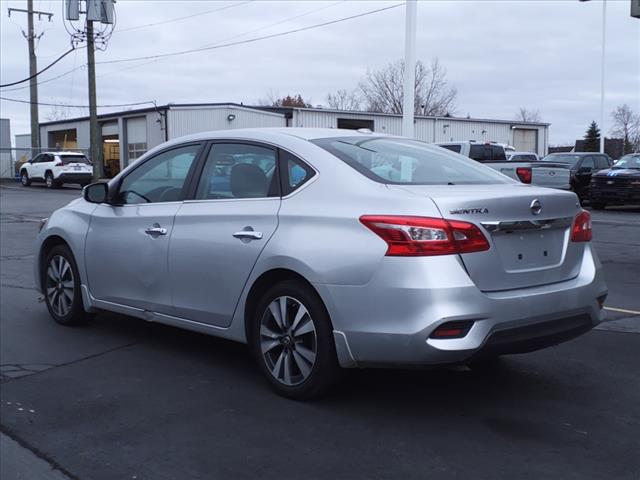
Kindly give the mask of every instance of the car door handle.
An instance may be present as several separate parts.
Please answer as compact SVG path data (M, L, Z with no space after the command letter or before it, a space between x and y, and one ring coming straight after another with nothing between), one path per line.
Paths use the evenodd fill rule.
M145 233L149 235L166 235L167 233L167 229L162 227L156 226L152 227L150 227L146 229L145 228Z
M262 232L260 232L249 230L242 230L244 231L240 231L233 234L233 237L243 240L258 240L262 239L263 235Z

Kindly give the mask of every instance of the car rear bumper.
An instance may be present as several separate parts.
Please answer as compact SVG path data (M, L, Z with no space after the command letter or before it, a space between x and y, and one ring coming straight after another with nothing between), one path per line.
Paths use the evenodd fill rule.
M61 173L56 177L55 181L62 183L86 183L91 181L93 175L92 172L74 172L72 173Z
M387 279L394 279L395 287L383 284L375 280L364 286L315 285L326 304L334 324L337 351L341 365L345 367L368 366L436 365L462 363L482 355L527 352L562 342L586 332L605 319L600 302L607 292L599 263L589 244L586 249L579 275L570 280L553 284L500 292L482 292L473 284L459 264L460 272L441 274L436 285L431 288L417 288L387 270L384 275ZM463 338L448 339L430 338L435 329L447 322L472 321L472 327ZM455 257L449 257L450 269L457 263ZM443 257L438 263L445 263Z

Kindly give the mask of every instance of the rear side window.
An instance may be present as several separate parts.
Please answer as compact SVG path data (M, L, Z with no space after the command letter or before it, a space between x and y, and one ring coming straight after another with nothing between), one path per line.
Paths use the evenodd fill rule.
M593 156L589 156L584 158L580 166L580 168L586 168L593 169L594 167L594 158Z
M464 157L441 148L418 141L398 138L374 137L365 139L361 137L348 137L317 139L311 141L340 159L363 175L376 182L388 184L440 185L471 184L498 184L513 183L513 181L491 169Z
M277 154L275 149L250 144L216 143L211 146L196 192L196 199L217 199L260 198L274 196L278 196L276 168Z
M461 145L439 145L443 148L451 151L456 153L460 153L461 151Z
M83 155L58 155L58 156L61 160L64 165L67 165L71 163L76 163L89 164L89 160Z
M285 150L280 150L281 167L282 175L282 195L285 196L291 193L300 187L316 174L313 169L301 160Z

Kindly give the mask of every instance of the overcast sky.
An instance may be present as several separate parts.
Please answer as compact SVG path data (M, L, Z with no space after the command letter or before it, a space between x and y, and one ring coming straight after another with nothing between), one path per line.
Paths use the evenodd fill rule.
M511 120L520 106L540 111L542 120L551 123L550 144L570 143L582 137L590 120L599 120L602 3L598 1L558 0L446 1L421 1L418 6L417 58L427 62L436 56L447 70L449 81L459 90L456 115ZM107 105L155 100L159 103L230 102L255 103L270 91L299 94L315 105L326 103L326 94L340 88L354 89L368 69L375 69L404 55L404 6L337 24L249 44L156 60L97 65L98 104ZM281 32L389 6L400 2L374 1L153 1L117 0L117 24L106 51L95 53L98 62L172 52ZM640 113L640 20L629 17L630 0L607 0L606 112L625 102ZM28 77L28 46L20 31L27 24L24 13L7 18L7 7L26 8L26 0L0 0L1 84ZM55 13L53 21L36 21L37 32L45 31L37 48L39 67L45 66L69 47L69 36L62 21L62 1L33 1L36 9ZM81 69L39 87L39 102L87 104L86 69ZM0 101L1 117L11 119L12 135L29 132L29 105ZM86 49L72 53L40 77L45 81L86 63ZM28 84L19 90L1 89L3 97L29 100ZM88 109L68 108L69 117L88 115ZM48 120L53 110L49 107L40 107L40 121ZM200 13L194 17L159 25L143 26ZM612 126L608 116L605 131Z

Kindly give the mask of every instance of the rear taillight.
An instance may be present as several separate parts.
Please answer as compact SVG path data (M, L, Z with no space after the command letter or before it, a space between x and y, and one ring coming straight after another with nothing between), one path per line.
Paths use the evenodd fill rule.
M516 173L518 177L522 183L530 184L532 180L532 172L531 168L525 167L520 167L516 168Z
M572 228L571 241L576 242L586 242L591 241L592 237L592 226L591 217L589 211L583 210L575 217Z
M55 162L53 166L60 167L58 166L63 166L63 162L59 161Z
M490 249L488 241L478 227L471 223L466 222L425 217L368 215L360 217L360 221L385 241L388 246L386 256L425 256L467 253L483 251Z

